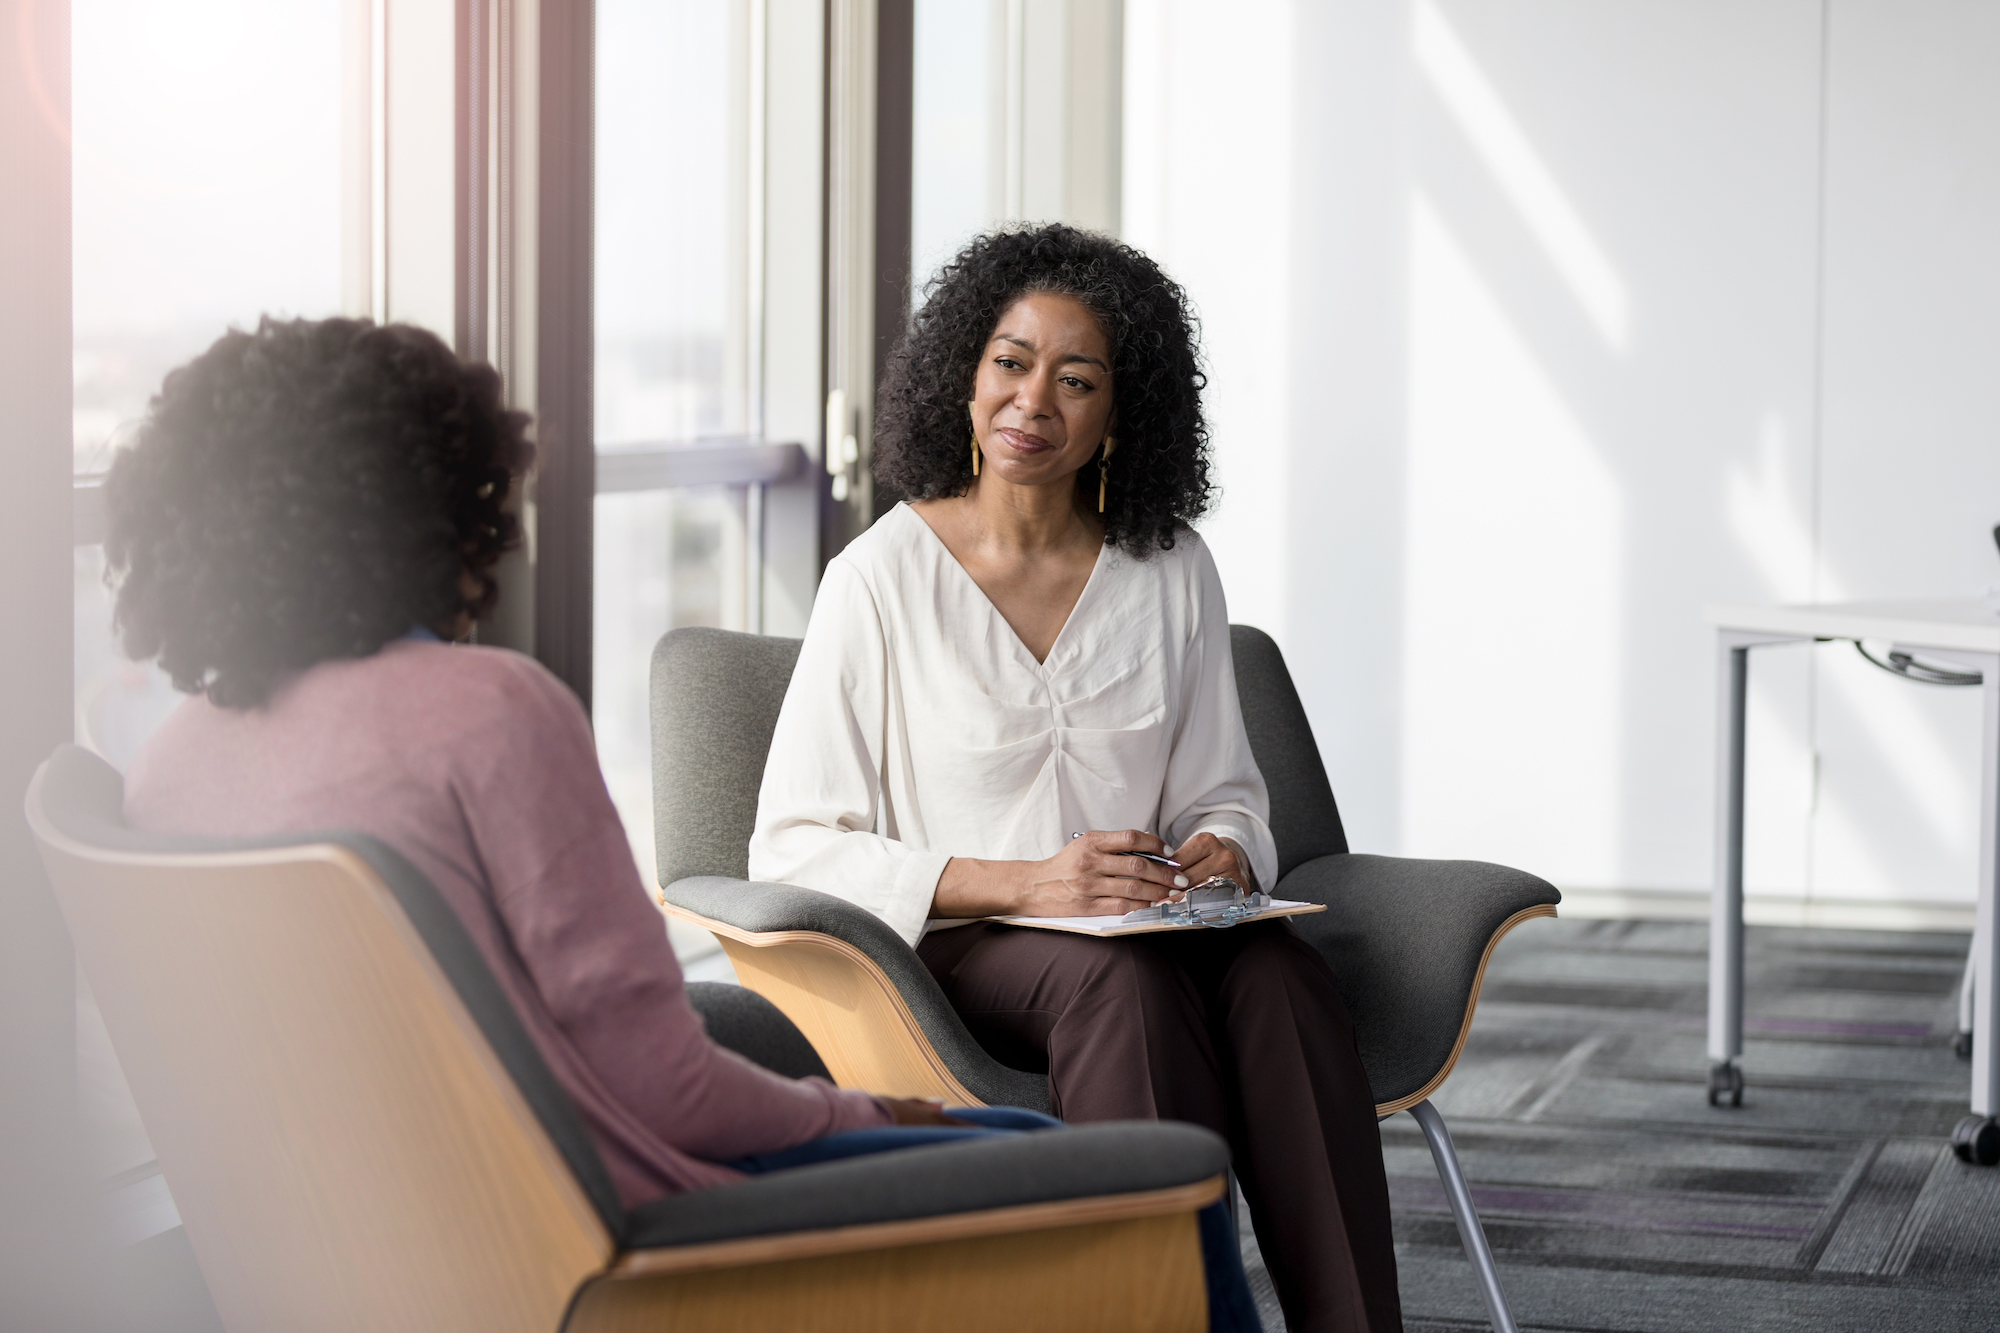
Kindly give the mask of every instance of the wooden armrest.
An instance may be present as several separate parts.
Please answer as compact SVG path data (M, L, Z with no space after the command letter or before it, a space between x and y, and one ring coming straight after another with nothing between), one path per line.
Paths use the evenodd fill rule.
M769 1000L804 1033L841 1087L860 1088L888 1096L941 1099L952 1105L979 1106L989 1103L961 1084L934 1048L902 995L881 967L855 946L834 936L811 931L749 932L669 903L667 913L716 934L741 983ZM1046 1105L1046 1093L1029 1104L1037 1110Z
M775 1328L854 1333L890 1328L949 1328L961 1333L1205 1333L1208 1299L1195 1212L1221 1197L1226 1178L1219 1176L1168 1189L660 1250L632 1251L580 1292L564 1325L565 1333L659 1333L698 1329L740 1332Z
M1007 1105L1047 1111L1049 1105L1046 1076L1002 1066L974 1040L910 945L870 912L846 900L810 889L714 876L695 876L674 881L660 891L663 908L718 935L745 985L766 996L807 1035L843 1086L861 1086L890 1095L940 1097L960 1105Z

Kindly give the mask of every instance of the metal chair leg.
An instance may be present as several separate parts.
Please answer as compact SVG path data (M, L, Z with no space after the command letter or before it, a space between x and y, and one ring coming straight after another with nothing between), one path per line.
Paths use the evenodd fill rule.
M1977 934L1970 950L1960 985L1958 1023L1954 1043L1955 1054L1961 1059L1969 1060L1972 1055L1976 982L1976 962L1979 950Z
M1451 1139L1441 1116L1428 1099L1408 1108L1422 1128L1428 1142L1455 1219L1463 1247L1474 1268L1491 1323L1496 1333L1518 1333L1500 1282L1495 1263Z

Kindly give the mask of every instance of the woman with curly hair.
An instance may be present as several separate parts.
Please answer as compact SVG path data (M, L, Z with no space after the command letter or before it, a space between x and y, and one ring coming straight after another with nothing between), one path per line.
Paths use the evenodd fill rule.
M506 500L532 456L524 414L506 409L494 370L460 361L438 338L415 327L332 320L261 323L254 333L232 332L166 379L131 450L119 456L106 483L108 566L117 583L117 618L128 654L157 658L188 698L135 758L126 786L126 819L143 831L234 838L351 828L377 837L407 857L451 904L585 1122L625 1204L737 1180L743 1173L958 1132L936 1107L777 1076L711 1042L689 1000L660 915L648 898L599 770L589 724L575 696L530 657L461 643L498 595L492 567L521 535Z
M750 854L751 877L822 890L869 908L913 945L971 1031L1003 1063L1047 1073L1052 1105L1068 1121L1174 1117L1225 1133L1290 1328L1388 1331L1401 1327L1387 1191L1372 1095L1330 970L1287 922L1110 938L994 924L983 917L1111 915L1158 903L1218 874L1252 887L1276 876L1267 789L1250 752L1237 701L1222 588L1209 552L1191 527L1212 496L1194 320L1181 289L1144 255L1103 236L1057 225L981 236L940 271L886 373L876 419L876 477L909 495L828 565L771 747Z

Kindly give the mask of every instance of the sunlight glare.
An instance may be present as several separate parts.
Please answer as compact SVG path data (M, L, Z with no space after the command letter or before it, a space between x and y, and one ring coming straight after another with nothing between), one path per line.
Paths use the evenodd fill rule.
M1599 333L1616 350L1624 350L1628 339L1630 301L1626 285L1531 141L1433 0L1418 0L1414 20L1414 50L1419 65Z
M1620 485L1562 395L1428 200L1413 200L1404 660L1408 664L1403 749L1403 855L1470 856L1528 866L1561 884L1620 884L1623 737L1625 504Z
M1948 858L1970 865L1976 824L1974 783L1916 691L1927 688L1884 679L1853 659L1852 649L1842 643L1839 658L1822 658L1818 679L1825 703L1835 706L1865 734L1869 760L1888 766L1899 790ZM1754 464L1732 463L1724 474L1725 506L1731 532L1773 601L1844 601L1853 597L1849 583L1822 561L1816 581L1813 576L1815 545L1805 485L1788 471L1789 447L1782 418L1773 410L1760 423ZM1886 875L1883 858L1867 848L1890 832L1872 809L1859 808L1850 800L1828 800L1827 775L1821 774L1822 789L1814 813L1813 894L1833 885L1869 885L1864 893L1903 896L1907 889ZM1813 744L1825 747L1823 733Z
M1814 536L1795 496L1803 492L1804 482L1792 476L1788 466L1789 444L1783 418L1775 411L1766 412L1760 424L1754 463L1730 462L1725 473L1725 508L1731 532L1766 585L1766 595L1778 601L1799 602L1813 598Z

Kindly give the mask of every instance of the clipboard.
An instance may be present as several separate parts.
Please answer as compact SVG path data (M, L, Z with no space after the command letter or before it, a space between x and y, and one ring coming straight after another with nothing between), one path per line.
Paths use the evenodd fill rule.
M1218 922L1180 919L1161 920L1156 907L1118 916L1051 917L993 916L982 918L997 923L1104 937L1113 937L1149 933L1230 928L1234 925L1270 919L1319 913L1327 910L1325 904L1273 899L1268 905L1227 925Z

